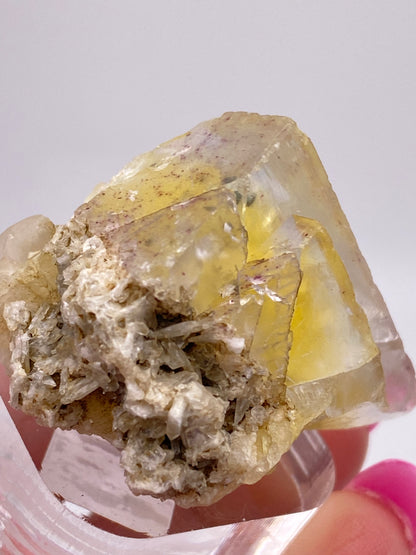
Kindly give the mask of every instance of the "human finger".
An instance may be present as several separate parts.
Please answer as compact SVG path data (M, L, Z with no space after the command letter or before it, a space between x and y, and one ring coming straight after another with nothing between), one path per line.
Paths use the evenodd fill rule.
M353 480L345 490L333 493L307 525L285 551L285 555L297 555L304 553L311 555L359 555L375 554L380 555L408 555L416 552L416 467L403 461L389 460L378 464L363 471Z

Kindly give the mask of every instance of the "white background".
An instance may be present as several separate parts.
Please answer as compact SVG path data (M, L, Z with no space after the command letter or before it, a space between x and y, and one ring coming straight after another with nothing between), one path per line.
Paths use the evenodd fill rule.
M101 0L0 0L0 119L1 141L0 176L0 227L4 229L16 221L34 213L43 213L58 223L64 222L97 182L106 181L131 158L203 121L230 109L291 116L313 140L379 286L384 295L411 357L416 362L415 210L416 140L416 2L412 0L285 1L209 0L167 1ZM401 419L381 424L373 433L368 463L388 457L400 457L416 463L416 412Z

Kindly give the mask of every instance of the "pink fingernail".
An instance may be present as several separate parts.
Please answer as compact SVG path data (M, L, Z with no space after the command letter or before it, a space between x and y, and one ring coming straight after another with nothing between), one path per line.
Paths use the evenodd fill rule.
M403 523L408 537L412 544L416 546L416 466L404 461L391 459L379 463L363 471L354 478L348 485L346 489L368 494L377 498L392 509Z

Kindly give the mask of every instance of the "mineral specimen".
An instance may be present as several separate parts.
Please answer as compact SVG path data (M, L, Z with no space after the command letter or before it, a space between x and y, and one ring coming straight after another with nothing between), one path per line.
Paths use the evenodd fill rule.
M343 427L371 423L386 414L411 408L415 402L414 373L381 297L376 288L312 144L291 119L232 112L212 120L134 160L107 184L97 188L66 225L55 226L47 219L36 215L15 225L0 236L0 357L10 373L11 404L36 417L41 424L102 436L119 448L128 485L135 494L145 493L186 506L210 504L243 483L254 483L273 468L304 427Z

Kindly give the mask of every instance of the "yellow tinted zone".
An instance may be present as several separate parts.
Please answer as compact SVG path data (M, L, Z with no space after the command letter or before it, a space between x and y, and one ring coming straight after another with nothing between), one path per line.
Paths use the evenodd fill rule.
M378 350L372 338L367 319L361 307L357 304L350 279L340 258L333 246L331 239L323 227L317 222L305 218L295 217L297 225L304 236L305 241L300 257L300 265L303 276L296 301L294 314L291 327L293 336L287 375L287 384L300 383L328 377L360 367L378 354Z

